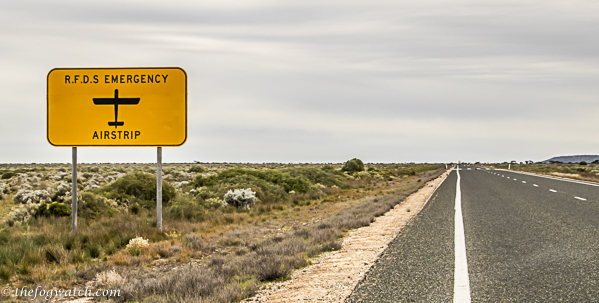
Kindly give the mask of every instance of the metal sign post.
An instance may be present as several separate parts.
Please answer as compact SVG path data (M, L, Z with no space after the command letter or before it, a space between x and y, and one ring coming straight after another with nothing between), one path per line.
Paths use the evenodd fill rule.
M72 147L72 234L75 234L77 230L77 147Z
M159 232L162 232L162 147L157 147L157 203L157 228Z

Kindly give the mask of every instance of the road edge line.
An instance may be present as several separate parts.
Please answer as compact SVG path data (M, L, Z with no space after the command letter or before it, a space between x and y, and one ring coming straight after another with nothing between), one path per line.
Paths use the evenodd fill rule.
M454 292L453 303L470 303L471 301L470 286L468 272L468 268L466 250L465 235L462 212L461 201L461 195L459 167L456 170L457 176L455 206L455 227L454 231L455 237L454 241L455 245L455 261L454 284Z

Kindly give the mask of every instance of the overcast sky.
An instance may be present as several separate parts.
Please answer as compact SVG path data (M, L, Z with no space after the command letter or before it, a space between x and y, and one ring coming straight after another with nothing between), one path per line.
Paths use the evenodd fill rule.
M181 147L164 147L163 162L342 162L357 156L366 162L537 161L560 155L599 154L599 1L396 1L321 1L247 1L41 1L1 1L0 7L0 163L71 162L71 149L51 146L46 139L46 76L53 67L146 67L179 66L188 73L188 141ZM155 162L156 148L80 147L79 162Z

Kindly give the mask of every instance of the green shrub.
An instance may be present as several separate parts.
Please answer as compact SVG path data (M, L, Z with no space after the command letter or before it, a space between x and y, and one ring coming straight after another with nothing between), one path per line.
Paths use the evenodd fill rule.
M167 208L165 213L172 218L177 219L184 219L191 220L200 221L204 220L206 213L205 207L199 201L192 198L188 196L180 195L174 199L169 207Z
M202 173L205 172L205 169L198 165L194 165L190 168L189 168L188 172Z
M206 177L198 176L193 183L195 187L208 186L213 186L222 183L231 183L230 179L233 179L240 176L251 176L271 183L282 187L287 192L292 190L303 193L307 191L311 185L310 181L303 176L293 177L288 173L275 170L268 170L262 171L237 168L233 168L222 172L217 175L214 175Z
M0 268L0 279L7 281L13 276L13 272L10 267L3 265L1 265Z
M106 255L110 255L114 254L118 250L115 245L114 243L110 245L106 248L105 249L105 253Z
M30 274L32 270L31 266L27 265L28 264L24 264L20 266L17 271L20 275L28 275Z
M345 163L343 167L342 166L342 171L345 171L351 173L364 171L364 164L361 159L353 158Z
M49 245L45 247L45 256L47 261L52 263L63 264L67 261L68 254L66 250L61 246L59 245Z
M107 202L105 197L88 192L84 192L81 196L81 198L77 205L78 211L79 211L78 215L84 217L90 218L94 218L99 215L106 213L110 215L111 211L111 206Z
M16 175L16 173L12 171L7 171L2 174L1 179L9 179Z
M70 261L73 263L83 263L85 259L84 257L84 253L81 250L77 249L72 252L71 255Z
M107 198L122 201L128 201L135 198L146 201L156 201L156 179L155 175L143 173L144 172L136 172L124 176L118 179L114 182L108 185L104 186L97 190L97 193L101 194ZM164 180L162 181L162 199L163 205L167 205L176 195L175 189L171 184Z
M325 171L326 172L334 171L336 169L331 165L326 165L322 167L321 170Z
M68 183L72 183L72 176L68 175L68 176L63 177L63 180ZM80 178L77 178L77 183L80 185L82 185L82 182Z
M63 247L67 250L72 250L78 247L77 239L71 236L67 236L62 242L63 242Z
M47 236L42 234L43 235L37 235L32 237L33 243L38 246L41 246L49 242L49 240Z
M138 204L134 204L130 206L129 211L133 214L137 215L139 213L140 209L139 205Z
M87 251L91 258L98 258L100 255L100 247L97 245L92 245L87 248Z
M79 242L81 243L81 247L87 247L90 241L90 236L88 235L81 235L79 238Z
M316 168L310 167L303 167L299 168L288 169L284 170L285 173L289 173L292 177L303 177L310 181L313 185L319 183L323 185L330 186L342 186L341 182L332 174L327 173L324 171Z
M30 266L34 266L43 262L43 257L42 250L40 249L33 249L26 253L25 253L21 262L23 264L29 265Z
M416 172L411 168L403 168L398 170L397 175L408 175L412 176L416 174Z
M38 207L38 215L49 216L59 216L57 217L69 216L71 215L71 211L68 206L63 203L57 202L53 202L49 205L44 203Z
M583 166L586 166L587 164L587 162L585 161L581 161L579 164Z

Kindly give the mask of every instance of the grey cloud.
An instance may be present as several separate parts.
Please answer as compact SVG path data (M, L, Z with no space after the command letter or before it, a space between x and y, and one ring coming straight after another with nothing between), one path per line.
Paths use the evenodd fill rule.
M171 151L182 161L200 160L237 161L341 161L355 154L378 161L429 161L454 159L461 155L493 159L554 155L551 151L590 150L598 142L589 142L589 130L599 126L591 117L599 111L596 101L599 90L596 85L599 73L596 4L580 1L563 6L560 2L544 1L511 2L447 1L398 2L394 1L303 1L301 5L275 1L197 2L180 1L158 2L86 1L7 1L1 10L0 89L4 95L0 101L0 120L9 122L22 136L9 129L0 129L3 146L0 162L26 161L40 156L26 150L42 151L50 163L58 158L56 150L45 143L45 75L52 67L103 66L182 66L189 73L190 138L185 146ZM89 149L89 159L116 159L117 153ZM501 120L529 130L492 131L500 125ZM449 130L463 133L469 139L453 142ZM569 149L565 149L551 139L554 133ZM388 132L394 128L409 128L409 132ZM247 146L244 150L235 149L236 144ZM357 132L352 137L343 128ZM147 160L153 161L152 153L148 151ZM440 135L428 129L438 127ZM323 150L313 150L310 146L321 146ZM560 128L550 127L553 120Z

